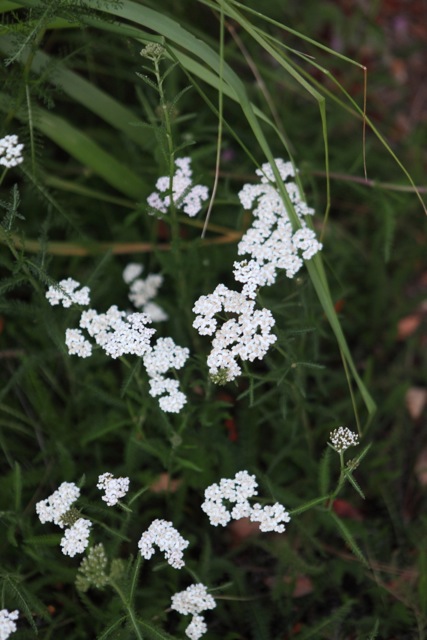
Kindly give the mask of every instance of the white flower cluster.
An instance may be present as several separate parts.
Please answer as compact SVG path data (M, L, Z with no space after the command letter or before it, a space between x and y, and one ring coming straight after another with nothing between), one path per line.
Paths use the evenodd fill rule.
M88 520L80 517L72 526L65 530L64 536L61 540L60 545L61 545L63 554L73 557L77 554L83 553L87 547L89 542L89 536L92 523Z
M152 322L159 322L168 320L168 316L164 310L156 303L151 300L156 297L160 287L163 283L163 276L159 274L149 274L146 279L140 278L139 277L143 270L143 265L135 263L129 263L123 272L123 278L126 283L130 285L129 294L129 299L137 309L139 309L149 317Z
M154 545L158 546L160 550L164 553L167 561L173 568L180 569L184 566L183 551L189 544L172 525L172 523L161 519L156 519L142 535L138 545L141 554L146 560L150 559L155 552Z
M224 372L226 382L235 379L241 372L241 368L237 361L237 357L244 361L250 361L263 358L271 345L276 341L277 337L270 332L275 323L273 316L268 309L255 309L255 301L238 292L230 290L225 285L219 284L212 294L200 297L194 305L193 310L197 315L193 325L201 335L211 335L216 331L212 344L212 349L207 361L211 377ZM222 311L236 315L223 323L218 329L215 315Z
M69 511L71 506L80 497L80 489L73 483L63 482L57 490L52 495L36 504L36 511L42 523L52 522L64 530L64 518ZM83 553L88 544L91 525L91 521L80 518L66 529L60 543L63 553L72 557L78 553Z
M154 346L149 343L156 330L147 327L151 320L147 313L127 313L118 309L114 304L102 315L92 308L82 312L79 323L80 328L66 329L65 341L69 354L85 358L92 355L93 345L85 336L82 330L86 331L96 344L102 348L106 354L114 359L127 354L143 357L143 361L150 379L150 396L159 398L159 405L164 412L179 413L186 402L186 395L179 390L179 381L163 376L170 369L181 369L189 356L189 350L176 345L171 338L160 338ZM69 278L59 283L60 289L51 286L45 296L53 306L62 300L64 306L70 306L72 302L89 305L89 287L83 287L78 291L79 283ZM133 282L141 272L141 265L131 264L125 269L124 278L126 282ZM147 310L149 302L143 307Z
M45 500L39 501L36 505L36 512L42 524L43 523L52 522L64 529L62 518L66 512L70 509L71 505L80 497L80 489L73 483L63 482L55 492Z
M154 192L148 197L147 202L154 212L166 213L171 204L171 200L170 191L172 191L172 201L177 209L182 209L189 217L194 217L201 210L203 201L208 200L208 189L206 186L198 185L193 186L191 164L191 158L185 157L174 160L177 168L172 180L172 186L169 176L163 176L158 179L156 183L156 189L159 191ZM159 194L168 194L163 196Z
M143 313L134 313L128 314L124 311L120 311L114 304L103 314L98 314L93 308L82 313L79 324L81 329L86 329L89 334L95 341L108 355L114 359L127 354L132 355L143 356L150 347L150 340L155 330L145 326L151 322L147 315Z
M0 640L7 640L11 634L15 632L17 628L15 621L19 616L19 611L15 610L10 612L6 609L2 609L0 612Z
M203 616L198 615L202 612L216 607L216 603L213 597L207 593L207 589L202 583L190 585L187 589L173 595L172 600L171 608L179 613L183 615L193 615L192 619L186 630L186 635L192 640L198 640L208 630Z
M161 396L159 400L159 405L163 411L167 412L178 413L186 403L186 396L179 389L179 385L178 381L171 378L167 378L164 374L171 369L179 370L183 367L189 356L189 349L176 345L172 338L159 338L154 346L143 356L143 362L149 376L150 394L153 397Z
M314 214L314 210L308 206L302 198L298 187L295 182L284 182L296 175L291 163L276 158L276 165L290 199L302 227L294 231L285 205L275 185L275 178L270 163L263 164L256 172L261 179L261 184L246 184L238 195L244 209L253 209L255 220L238 244L238 255L249 254L252 258L244 267L235 267L235 278L246 285L244 290L254 297L257 287L273 284L276 279L277 269L284 269L288 278L293 278L303 265L303 259L308 260L321 250L322 245L316 238L314 231L308 227L303 217Z
M79 304L83 306L90 304L90 291L87 286L83 287L79 290L77 290L80 284L72 278L68 278L61 281L55 286L50 286L46 293L46 297L51 305L54 306L62 303L63 307L67 308L73 304Z
M248 499L258 494L258 484L254 476L245 471L239 471L233 479L221 479L220 483L209 486L205 491L205 500L200 508L208 515L210 522L213 526L226 526L233 519L237 520L247 516L251 521L260 523L260 530L264 532L275 531L282 534L285 530L283 522L287 523L291 520L289 514L280 503L263 507L257 502L252 508ZM224 501L234 505L231 511L224 505Z
M0 165L9 168L15 167L23 162L22 152L24 145L19 144L17 135L8 135L1 139L0 140Z
M123 477L115 478L111 473L107 472L99 476L98 481L97 488L106 491L102 498L107 504L109 506L114 506L120 499L126 495L129 489L129 485L130 481L128 477Z
M359 436L346 427L341 426L330 433L330 440L334 449L339 453L343 452L351 446L355 446L359 444Z
M252 225L243 236L238 246L238 255L249 254L251 259L234 263L233 273L235 280L243 285L241 293L232 291L221 285L210 295L200 297L193 309L197 316L193 325L201 335L211 335L216 331L208 361L210 374L215 378L220 373L219 381L232 381L242 372L235 358L252 361L256 358L261 359L277 338L270 332L275 323L272 313L265 309L255 311L255 299L257 291L260 287L272 285L276 280L278 269L285 269L287 277L293 277L303 265L303 259L308 260L322 248L314 233L306 224L302 217L315 212L304 201L295 182L285 182L285 187L302 226L294 232L286 207L276 187L272 184L275 180L271 166L267 163L255 172L261 177L261 184L246 184L238 195L245 210L253 207L254 220ZM283 181L295 175L292 163L277 159L276 164ZM227 319L219 330L214 316L221 311L238 314L238 318Z
M285 526L281 523L288 523L290 520L290 515L280 503L275 503L274 505L261 507L257 502L253 507L249 516L251 521L260 523L260 530L263 532L267 532L274 531L282 534L285 530Z

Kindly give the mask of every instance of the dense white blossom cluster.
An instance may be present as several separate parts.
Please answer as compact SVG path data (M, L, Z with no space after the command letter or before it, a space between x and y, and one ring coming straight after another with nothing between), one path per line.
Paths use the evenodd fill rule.
M83 553L87 547L89 542L89 536L92 523L88 520L80 517L72 526L65 530L64 536L61 540L60 545L61 545L63 554L73 557L77 554Z
M202 612L216 607L216 603L214 599L207 591L206 586L200 583L191 585L185 590L173 595L172 599L171 608L179 613L183 615L193 615L192 619L185 633L192 640L198 640L208 630L203 616L198 615Z
M185 632L187 636L191 640L199 640L207 631L207 626L204 617L200 615L194 615L190 623L186 629Z
M97 488L106 492L104 494L101 499L106 502L108 506L114 506L120 499L126 495L129 489L129 485L130 481L128 477L123 477L115 478L111 473L107 472L99 476L98 481Z
M154 346L144 355L143 362L149 376L150 394L153 397L161 396L159 399L159 404L163 411L177 413L180 411L186 402L186 396L179 389L179 384L177 380L165 377L165 374L171 369L179 370L183 367L189 356L189 349L179 346L174 343L173 338L159 338Z
M36 505L36 512L40 519L41 523L52 522L64 529L62 518L66 512L70 509L71 505L80 497L80 489L73 483L63 482L55 492L45 500L39 501Z
M261 179L261 184L246 184L238 195L244 209L253 209L254 221L239 243L238 248L239 255L249 254L252 259L245 265L245 269L235 267L235 276L238 281L245 283L246 290L254 297L257 288L275 282L277 269L284 269L288 278L293 278L303 265L303 259L308 260L323 248L316 238L314 231L307 226L303 216L314 214L314 210L308 206L301 196L300 191L295 182L284 182L296 175L291 163L276 158L275 162L287 192L302 227L294 231L284 202L277 188L272 168L268 162L255 172Z
M187 401L185 394L180 391L177 379L165 377L165 373L171 369L177 370L183 367L189 356L189 350L175 344L171 338L161 338L153 345L149 344L156 330L146 326L151 323L153 315L164 313L161 308L148 300L154 289L152 288L144 306L145 311L149 311L149 306L156 307L150 314L141 312L129 313L119 310L116 305L111 306L106 313L99 313L94 309L89 309L82 312L79 323L79 328L67 329L65 339L69 354L84 358L91 357L94 344L84 336L83 329L93 339L94 343L103 349L107 355L115 359L124 355L134 355L142 357L149 376L150 396L159 398L159 405L164 412L179 413ZM79 291L80 284L70 278L59 283L60 288L50 287L46 295L51 304L55 305L62 301L64 306L70 306L72 302L89 305L89 287L82 287ZM132 263L124 270L123 277L126 282L136 282L135 278L142 272L142 266ZM158 278L162 276L152 276Z
M52 522L62 528L66 526L64 522L69 514L71 506L80 496L80 489L73 483L63 482L57 490L52 495L36 504L36 511L42 523ZM65 529L64 535L60 543L63 553L72 557L78 553L83 553L88 544L91 525L90 521L79 517L72 525Z
M208 515L210 522L213 526L225 526L233 519L237 520L247 516L251 521L260 523L260 530L264 532L271 531L284 532L285 528L282 522L290 522L290 516L283 506L277 503L271 506L262 507L258 502L252 507L248 499L258 494L258 484L254 476L245 471L239 471L233 479L221 479L220 483L211 485L205 490L204 499L201 508ZM224 501L234 506L230 509L225 506Z
M0 640L7 640L11 634L15 632L17 628L15 621L19 616L19 611L15 610L10 612L6 609L2 609L0 612Z
M124 355L133 355L142 356L150 349L150 339L156 330L146 327L151 321L145 313L134 313L128 314L124 311L120 311L114 304L104 313L98 314L93 308L82 313L79 324L81 329L86 329L88 333L107 354L114 359Z
M172 180L172 184L169 176L163 176L158 179L156 183L156 190L146 199L153 212L167 213L171 203L171 197L170 193L172 190L172 201L177 209L182 209L189 217L194 217L202 209L202 203L208 199L208 189L206 186L198 185L193 186L191 164L191 158L186 157L175 159L176 170Z
M259 287L272 285L276 280L278 269L284 269L288 277L292 278L299 270L303 264L322 248L313 230L309 228L303 218L315 212L305 203L295 182L285 182L284 185L302 227L294 231L284 202L277 188L271 165L267 163L255 172L262 178L260 184L246 184L238 195L245 210L253 208L254 221L239 243L238 248L239 255L249 254L250 260L235 261L233 272L235 280L242 285L241 292L231 291L223 285L219 285L212 294L201 296L196 302L193 308L196 318L193 325L201 335L215 335L212 341L212 349L208 359L209 371L214 381L225 382L235 379L242 371L236 359L252 361L263 358L277 337L270 333L276 321L268 309L255 310L255 298ZM275 162L283 182L295 176L292 163L277 159ZM219 328L216 317L223 310L228 317Z
M0 139L0 165L9 168L15 167L23 162L22 152L24 145L18 142L18 136L14 135L8 135Z
M130 285L129 294L129 298L135 307L143 312L154 322L159 322L167 320L168 316L162 308L156 303L152 301L157 295L159 289L163 283L163 276L159 274L150 274L144 279L139 277L143 270L143 266L136 263L130 263L125 269L123 273L123 278L126 283Z
M138 545L141 554L146 560L150 559L155 552L154 544L163 552L168 563L176 569L180 569L184 566L183 551L189 544L172 525L172 523L161 519L156 519L142 535Z
M276 322L268 309L255 309L255 302L244 294L228 289L225 285L219 284L213 293L199 298L193 308L196 318L193 325L201 335L211 335L216 332L212 342L212 349L207 361L211 377L224 372L226 382L235 379L241 372L241 368L237 361L237 357L244 361L250 361L263 358L271 345L277 340L276 336L270 332ZM218 328L218 322L214 316L222 311L233 315Z
M58 285L50 286L46 293L46 297L51 305L54 306L62 303L63 307L67 308L74 304L79 304L83 306L86 306L90 304L90 289L86 286L78 290L80 284L72 278L68 278L59 282Z
M281 523L288 523L290 520L290 515L280 503L275 503L274 505L261 507L259 503L253 505L249 518L253 522L260 522L260 531L265 532L275 531L282 534L285 530L285 526Z
M359 436L346 427L341 426L330 433L330 440L333 447L339 453L343 452L351 446L355 446L359 444Z

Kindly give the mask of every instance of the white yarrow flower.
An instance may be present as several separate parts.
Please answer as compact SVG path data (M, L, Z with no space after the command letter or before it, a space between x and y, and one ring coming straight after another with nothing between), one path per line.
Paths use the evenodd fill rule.
M226 381L232 381L242 372L237 360L250 361L263 358L271 345L275 343L277 339L271 332L275 322L271 312L267 309L256 310L254 300L246 294L231 290L222 284L217 286L212 294L200 297L194 305L193 310L197 315L193 325L201 335L210 335L216 332L212 341L212 349L207 359L210 375L215 378L218 374L223 375ZM238 316L225 321L219 328L217 320L213 316L222 310L227 313Z
M197 640L208 630L203 616L198 615L203 611L213 609L217 606L213 597L208 593L205 585L200 583L191 585L186 589L172 596L171 608L179 613L183 615L193 615L192 620L184 633L192 640Z
M69 510L71 506L80 496L80 489L73 483L63 482L55 492L50 496L48 498L37 503L35 508L40 520L42 523L51 522L63 528L62 519L65 513Z
M214 609L216 607L216 603L214 599L207 591L207 587L201 583L191 585L186 589L173 595L172 598L171 608L181 614L186 615L190 614L194 615L206 610Z
M91 309L83 312L80 321L80 328L87 330L89 334L106 353L114 359L126 354L142 356L150 349L150 340L155 330L145 326L151 322L146 314L138 313L127 314L114 305L104 314L98 314L95 310Z
M258 494L258 484L254 476L245 471L241 471L236 474L234 479L221 479L220 483L211 485L205 490L205 499L201 506L202 510L208 515L210 522L213 526L226 526L232 519L237 520L245 517L254 522L259 522L261 532L275 531L282 534L285 530L284 523L290 522L290 515L281 504L277 503L271 506L262 506L257 502L252 508L249 499ZM231 511L224 505L224 501L233 504Z
M185 632L187 636L191 640L199 640L207 631L207 626L205 622L204 617L199 615L194 615L190 623L186 629Z
M261 184L246 184L238 195L244 209L253 209L254 221L237 246L239 255L249 254L252 258L245 270L235 266L235 276L238 281L245 282L245 289L254 296L257 287L268 285L275 281L277 269L284 269L288 278L293 278L303 265L303 259L308 260L322 249L322 245L317 239L313 230L308 227L303 217L314 214L314 210L307 206L295 182L285 182L284 186L302 227L294 231L286 207L275 184L275 179L271 165L267 163L255 172L261 177ZM277 158L275 162L282 180L294 177L295 172L291 163L287 163Z
M257 502L253 507L249 516L251 521L260 523L260 530L263 532L267 532L274 531L282 534L285 530L285 527L283 523L288 523L290 520L290 515L281 504L277 503L271 506L266 506L262 507Z
M79 329L67 329L65 337L65 343L68 348L68 353L71 355L76 355L82 358L86 358L92 356L92 344L88 340L84 338L82 331Z
M143 271L144 267L138 263L129 263L125 268L122 275L123 279L126 284L129 284L139 277Z
M143 362L149 376L150 394L153 397L159 397L159 405L163 411L171 413L179 413L187 401L186 395L179 390L179 381L164 376L171 369L179 370L183 367L189 356L189 349L176 345L172 338L167 338L159 338L154 346L150 348L143 357Z
M54 306L62 303L63 307L68 308L74 303L79 305L86 306L90 304L90 289L86 286L78 290L81 284L70 277L59 282L57 286L50 286L46 293L46 297L51 305Z
M220 483L211 485L205 490L205 499L201 506L202 510L208 515L210 522L213 526L226 526L231 519L238 519L249 516L251 512L251 508L248 499L258 494L257 489L258 485L256 481L255 476L251 476L247 471L242 471L237 473L234 479L221 479ZM222 502L226 501L235 505L231 512L227 508Z
M23 162L22 152L24 145L19 143L17 135L8 135L0 139L0 165L9 168L15 167Z
M149 301L156 297L159 289L163 283L163 276L159 274L149 274L146 279L138 278L131 283L129 291L129 298L130 300L136 308L142 308Z
M129 485L130 481L128 477L115 478L111 473L107 472L99 476L98 481L97 488L106 491L102 498L107 504L109 506L114 506L120 499L126 495L129 489Z
M359 444L359 436L346 427L341 426L330 433L330 440L333 447L337 452L342 453L351 446L355 446Z
M198 185L193 186L192 178L191 161L189 157L175 159L175 164L177 168L172 179L172 188L169 176L163 176L157 180L156 187L158 191L153 193L147 198L147 202L153 211L166 214L171 204L170 189L172 192L172 201L177 209L182 209L189 217L194 217L201 210L203 202L208 199L208 188L204 186ZM162 196L164 192L168 192L168 195Z
M190 543L183 538L170 522L160 519L155 519L148 529L142 535L138 545L141 554L146 560L150 559L155 552L154 544L163 552L168 563L176 569L180 569L184 566L183 551Z
M0 612L0 640L7 640L11 634L15 632L17 628L15 621L19 616L19 610L10 611L10 612L6 609L2 609Z
M88 520L80 517L72 526L65 530L64 536L61 540L60 545L61 545L63 554L73 557L77 554L83 553L87 547L89 542L89 536L92 523Z

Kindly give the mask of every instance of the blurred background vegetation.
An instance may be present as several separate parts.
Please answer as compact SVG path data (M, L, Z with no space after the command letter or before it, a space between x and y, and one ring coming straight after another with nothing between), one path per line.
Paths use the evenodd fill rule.
M367 182L364 178L363 121L332 78L336 79L361 109L365 98L363 64L367 69L367 112L426 199L427 99L427 7L422 0L254 1L243 3L277 23L246 15L290 50L289 58L325 97L330 165L331 208L326 226L321 221L327 206L325 150L318 102L233 20L225 18L224 58L244 83L251 101L276 122L295 158L309 204L317 209L315 224L324 241L323 257L335 306L359 373L378 407L371 421L355 390L355 400L371 450L355 473L367 499L363 500L348 485L332 509L360 546L367 563L365 567L340 537L325 509L312 509L293 519L284 538L255 536L243 527L212 533L198 507L204 487L243 468L258 473L273 497L292 509L319 495L328 432L341 423L354 428L354 409L337 344L305 272L294 281L283 279L260 299L276 316L282 353L273 352L236 385L218 389L209 382L204 365L207 348L191 328L191 303L229 277L239 234L249 223L235 196L243 183L253 179L255 163L236 140L236 134L258 162L265 161L237 104L226 100L219 187L206 244L199 241L202 221L180 220L186 290L177 295L176 264L164 246L170 241L170 226L147 216L143 203L166 166L152 127L159 119L157 96L137 76L143 61L130 21L73 9L64 1L2 1L1 72L2 135L17 133L32 154L20 172L9 172L2 186L2 208L17 182L21 200L13 236L1 248L2 289L0 337L2 477L0 481L0 510L5 532L0 543L3 566L3 606L28 609L16 637L96 638L120 610L104 593L78 597L73 583L77 565L59 555L58 540L36 521L33 506L65 480L76 481L85 473L86 490L94 500L97 474L107 471L129 475L134 486L152 487L128 536L135 542L146 524L161 511L179 527L186 527L195 549L192 568L205 583L223 587L221 609L210 614L208 638L235 640L329 638L427 638L427 431L427 280L425 211L402 170L368 125L366 132ZM146 270L165 274L159 301L172 318L162 333L197 353L184 376L192 395L184 421L169 421L151 399L141 407L137 394L124 386L128 369L97 354L89 363L68 357L63 342L65 328L77 324L77 312L51 309L43 297L47 282L69 276L91 286L96 308L129 304L120 273L129 260L143 262ZM174 106L175 145L191 145L178 155L190 153L199 183L213 185L217 136L217 90L198 80L204 96L193 86ZM209 2L140 0L139 5L159 11L218 51L219 13ZM141 615L181 638L184 626L167 614L168 594L179 589L179 578L169 571L147 572L137 597ZM166 89L172 100L190 81L179 65L167 78ZM279 22L359 64L352 64L279 27ZM152 489L165 472L179 483L177 493ZM277 133L264 127L273 154L287 158ZM120 549L125 558L136 549L128 542ZM26 38L33 49L20 58ZM116 526L120 516L101 513ZM314 56L317 68L300 55ZM133 637L126 628L117 637ZM113 537L110 552L119 548Z

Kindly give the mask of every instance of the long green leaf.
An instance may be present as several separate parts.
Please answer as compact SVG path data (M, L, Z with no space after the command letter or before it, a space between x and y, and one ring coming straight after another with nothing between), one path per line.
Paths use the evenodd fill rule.
M111 96L65 66L62 62L55 60L44 52L37 51L31 59L31 71L39 75L45 72L49 65L53 68L53 73L46 76L47 81L56 85L68 96L94 113L113 127L119 130L144 149L149 149L154 144L154 135L151 130L146 127L142 128L138 116ZM14 50L12 38L5 37L0 40L0 50L9 55ZM23 52L18 60L21 64L25 64L27 59L27 52Z
M113 156L103 149L84 133L64 119L51 113L45 109L39 108L34 123L35 127L82 164L91 169L113 187L128 197L139 200L148 194L140 178L133 171L117 160ZM4 94L0 94L0 110L6 111L5 103L7 98ZM15 116L23 122L27 119L22 111Z

